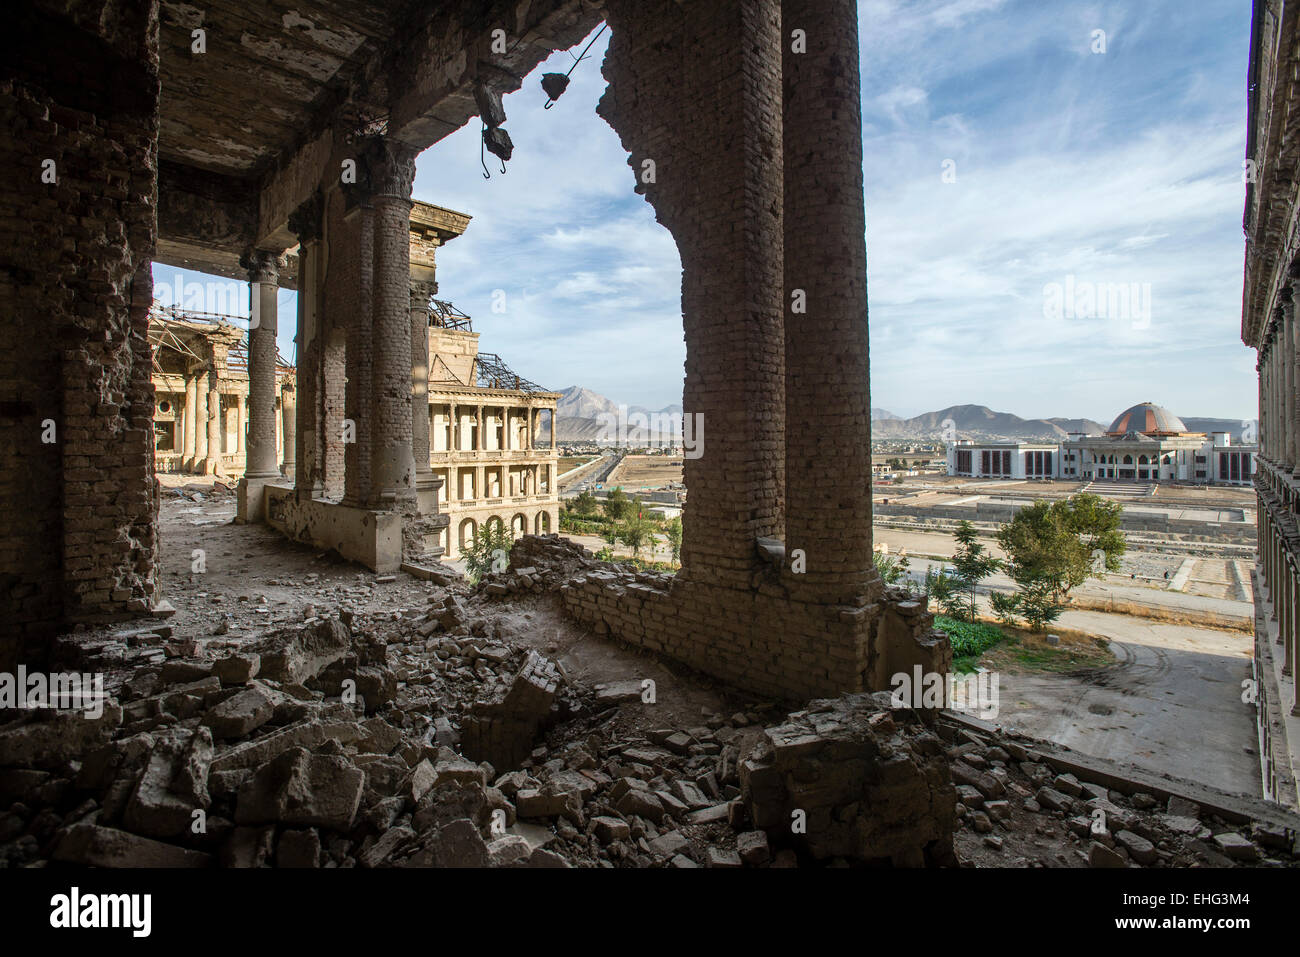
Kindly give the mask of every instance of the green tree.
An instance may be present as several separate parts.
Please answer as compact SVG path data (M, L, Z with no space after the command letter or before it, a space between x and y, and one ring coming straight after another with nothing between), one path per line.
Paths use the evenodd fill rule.
M963 614L964 602L957 579L945 566L927 568L922 589L928 611L930 600L934 601L940 611L952 617L958 617Z
M1064 609L1057 600L1053 589L1049 583L1041 582L1034 582L1023 585L1018 595L1020 611L1032 631L1041 632L1051 623L1060 617Z
M1022 594L1017 593L992 592L990 596L990 605L995 617L1005 626L1014 627L1018 624L1021 607Z
M1070 591L1089 578L1099 576L1105 571L1117 571L1126 545L1120 526L1122 506L1093 495L1079 494L1067 500L1035 502L1020 509L1011 521L1000 528L996 538L1008 557L1007 566L1009 574L1023 590L1032 587L1047 591L1045 595L1036 593L1033 600L1044 607L1064 604Z
M620 487L616 487L609 494L603 506L606 517L613 521L622 521L634 513L635 503L624 493Z
M630 548L634 558L639 557L639 551L646 544L653 541L654 526L646 520L635 514L617 526L617 539Z
M578 516L589 517L596 515L599 510L599 505L593 493L585 489L567 503L569 510Z
M676 516L666 523L665 532L671 550L673 563L680 563L680 558L683 530L681 516Z
M987 552L986 547L978 541L978 533L969 521L962 520L954 534L958 547L951 560L953 567L952 573L963 596L961 603L960 616L975 622L977 607L976 602L978 584L1001 567L1002 562Z
M463 552L468 577L473 584L477 584L486 573L505 571L514 542L512 531L500 521L490 521L480 526L470 547Z

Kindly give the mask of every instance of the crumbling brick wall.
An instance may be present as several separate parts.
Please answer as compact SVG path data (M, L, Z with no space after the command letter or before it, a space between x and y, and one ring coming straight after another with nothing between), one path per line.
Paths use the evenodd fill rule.
M5 635L41 639L61 623L124 618L149 608L156 598L156 487L153 475L153 391L146 319L152 292L150 268L156 237L158 58L158 4L108 1L93 10L53 2L25 5L7 32L0 106L7 134L0 146L0 161L11 177L0 201L0 220L5 226L0 255L0 313L6 347L0 361L0 495L0 614ZM10 642L0 658L33 652Z
M754 693L791 701L850 691L881 690L890 687L890 678L919 664L925 673L947 674L951 667L951 647L946 637L933 629L933 618L921 604L895 589L885 590L878 604L861 611L795 600L776 586L746 592L689 582L668 574L638 571L592 558L581 546L555 534L518 538L511 552L510 569L535 569L528 577L558 591L567 614L594 631L667 656Z

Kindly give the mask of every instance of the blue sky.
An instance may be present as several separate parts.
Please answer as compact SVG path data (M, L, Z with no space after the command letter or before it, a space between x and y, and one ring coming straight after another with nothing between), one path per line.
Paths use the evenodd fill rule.
M1152 399L1185 416L1254 417L1254 353L1239 342L1243 240L1241 230L1249 5L1242 0L1075 2L1071 0L860 0L864 138L873 404L906 416L964 402L1029 416L1085 416L1106 422L1129 404ZM438 252L440 294L473 317L482 347L549 389L579 384L622 402L656 408L680 402L684 350L680 311L680 262L674 243L633 188L633 174L615 134L595 113L607 34L598 39L561 100L548 111L538 84L541 72L568 70L570 54L557 53L504 102L515 153L505 176L489 154L490 180L482 178L476 121L432 147L418 160L415 197L471 214L468 232ZM1131 308L1119 317L1089 317L1086 291L1131 293ZM281 292L281 352L292 357L294 293ZM156 266L156 281L170 282L177 269ZM491 311L495 290L504 291L505 312Z

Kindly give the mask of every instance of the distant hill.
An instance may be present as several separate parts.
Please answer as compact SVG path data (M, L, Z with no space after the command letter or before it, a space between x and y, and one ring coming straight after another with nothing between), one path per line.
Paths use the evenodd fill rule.
M873 417L871 437L884 439L943 438L946 432L945 423L951 422L951 428L958 438L984 439L1064 440L1069 432L1079 431L1099 435L1104 429L1100 424L1084 419L1024 419L1011 413L997 412L985 406L975 405L958 405L906 419Z
M617 425L620 412L619 404L600 394L575 385L563 390L557 403L557 441L579 443L583 442L612 441L607 435L611 422ZM626 440L630 443L668 443L681 437L681 404L672 404L656 411L642 406L630 405L623 408ZM646 416L644 425L636 416ZM601 416L614 416L613 420Z
M1230 432L1232 442L1243 443L1242 433L1245 427L1242 420L1204 417L1181 417L1189 431L1210 433L1215 432ZM1258 439L1252 438L1248 444L1252 444Z
M902 418L884 408L872 407L872 437L876 439L941 439L945 437L945 424L950 421L957 438L984 441L998 440L1063 441L1072 433L1103 435L1108 425L1090 419L1058 417L1025 419L1011 413L993 411L987 406L969 404L953 406L909 418ZM558 420L558 440L562 442L600 442L608 426L598 418L603 414L618 416L619 405L607 397L578 386L564 389L557 404ZM628 422L627 438L631 442L663 442L680 437L680 405L671 405L657 411L638 406L626 406L625 413L630 417L638 413L647 416L672 416L673 432L660 434ZM1193 432L1229 431L1234 442L1242 442L1243 423L1237 419L1183 417L1183 423ZM648 418L652 430L656 423L653 418Z

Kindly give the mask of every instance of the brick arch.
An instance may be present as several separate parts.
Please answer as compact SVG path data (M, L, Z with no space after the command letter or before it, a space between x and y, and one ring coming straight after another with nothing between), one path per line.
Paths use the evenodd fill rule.
M597 107L627 150L636 185L675 240L682 263L682 315L687 350L683 399L686 421L703 423L702 443L685 453L684 480L690 495L683 513L681 569L676 576L636 576L634 590L617 578L591 579L565 593L565 605L574 616L631 642L649 645L733 684L790 698L888 687L891 674L914 667L946 673L952 651L943 636L932 636L930 615L886 596L872 559L866 273L857 10L853 0L740 0L725 4L680 4L670 0L605 0L612 35L602 71L609 84ZM782 21L806 28L807 52L793 56L783 41ZM798 573L790 565L796 551L807 557Z
M535 517L535 526L534 530L536 534L547 534L552 530L550 526L550 513L544 510L540 510Z

